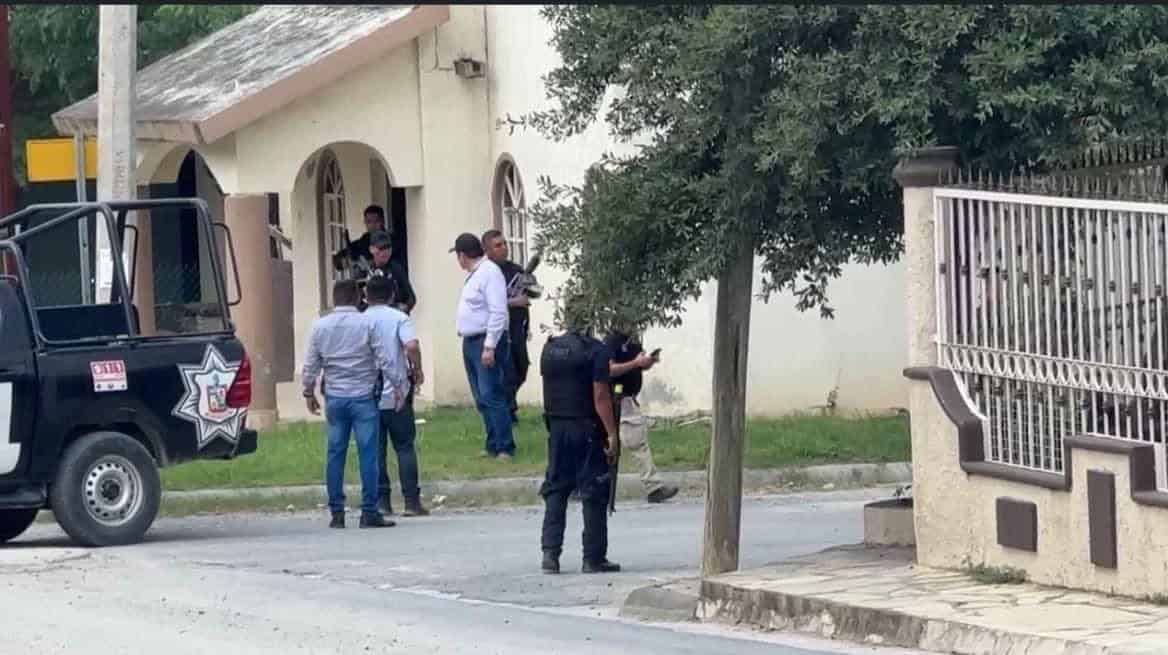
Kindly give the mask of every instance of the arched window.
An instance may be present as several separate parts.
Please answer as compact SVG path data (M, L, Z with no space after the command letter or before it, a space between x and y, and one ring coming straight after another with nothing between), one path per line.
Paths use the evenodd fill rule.
M502 231L509 247L511 259L521 266L526 266L528 256L527 215L522 181L517 168L512 160L506 159L497 166L494 187L494 211L496 228Z
M345 195L343 180L338 160L331 150L326 150L322 153L318 169L318 204L323 231L322 248L322 262L323 270L327 271L324 277L330 284L326 284L326 306L331 306L331 283L343 277L343 273L334 269L331 256L343 248L346 240Z

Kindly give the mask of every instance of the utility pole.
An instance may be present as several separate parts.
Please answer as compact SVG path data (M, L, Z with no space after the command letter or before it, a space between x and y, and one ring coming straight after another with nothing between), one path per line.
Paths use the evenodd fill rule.
M136 162L134 127L135 82L137 66L137 5L100 5L99 12L98 130L97 145L98 164L97 197L99 201L132 200L136 194L135 170ZM109 235L100 220L96 230L96 303L110 302L113 280L113 255Z
M0 11L0 216L6 215L16 210L15 183L13 169L14 165L12 145L11 83L9 53L9 5L3 5ZM0 257L0 274L16 274L16 263L11 252L6 251ZM0 234L0 238L10 235Z
M16 189L13 168L12 125L11 81L9 49L9 5L3 5L0 11L0 161L2 165L0 172L0 215L6 215L16 210Z

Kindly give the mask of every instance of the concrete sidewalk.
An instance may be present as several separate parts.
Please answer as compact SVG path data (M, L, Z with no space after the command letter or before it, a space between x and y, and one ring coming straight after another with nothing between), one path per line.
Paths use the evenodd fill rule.
M789 630L844 640L967 655L1147 655L1168 653L1168 607L1130 599L1027 584L991 585L978 583L965 573L917 567L912 548L871 548L857 546L837 548L793 559L763 569L727 574L702 581L696 613L700 620L752 625L766 629Z
M743 490L750 493L763 493L795 488L837 488L908 483L911 478L911 465L905 462L879 464L851 464L752 470L744 471ZM458 504L474 503L487 504L503 500L536 502L542 477L520 477L516 478L493 478L477 480L452 480L422 481L423 498L430 499L441 497ZM240 497L317 496L324 498L323 484L309 485L216 489L164 492L164 499L207 499ZM678 485L686 495L699 495L705 493L706 471L662 472L661 477L666 483ZM637 474L621 474L618 496L622 499L644 498L644 492ZM346 491L359 498L359 486L349 485ZM395 488L395 499L400 490Z

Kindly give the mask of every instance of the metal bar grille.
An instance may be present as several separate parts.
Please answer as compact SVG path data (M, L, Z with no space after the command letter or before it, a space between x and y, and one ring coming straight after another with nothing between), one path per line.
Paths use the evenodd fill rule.
M939 365L961 373L968 392L986 421L986 456L992 461L1040 470L1062 472L1062 440L1066 435L1086 433L1156 443L1158 464L1163 464L1165 436L1168 432L1168 356L1165 352L1165 291L1168 286L1168 204L1064 197L941 187L935 193ZM1163 465L1158 466L1160 488L1168 488Z

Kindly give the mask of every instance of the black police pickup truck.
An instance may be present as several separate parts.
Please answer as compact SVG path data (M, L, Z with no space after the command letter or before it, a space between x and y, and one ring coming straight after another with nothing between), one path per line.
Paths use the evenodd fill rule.
M256 451L256 433L245 426L251 395L251 368L242 344L235 336L228 308L239 301L237 275L235 301L228 301L221 259L235 260L229 231L223 223L212 223L202 200L171 199L125 202L36 205L0 220L0 544L24 533L41 509L51 509L57 522L75 542L91 547L139 542L156 518L161 498L160 467L197 459L228 459ZM149 224L152 238L143 237Z

